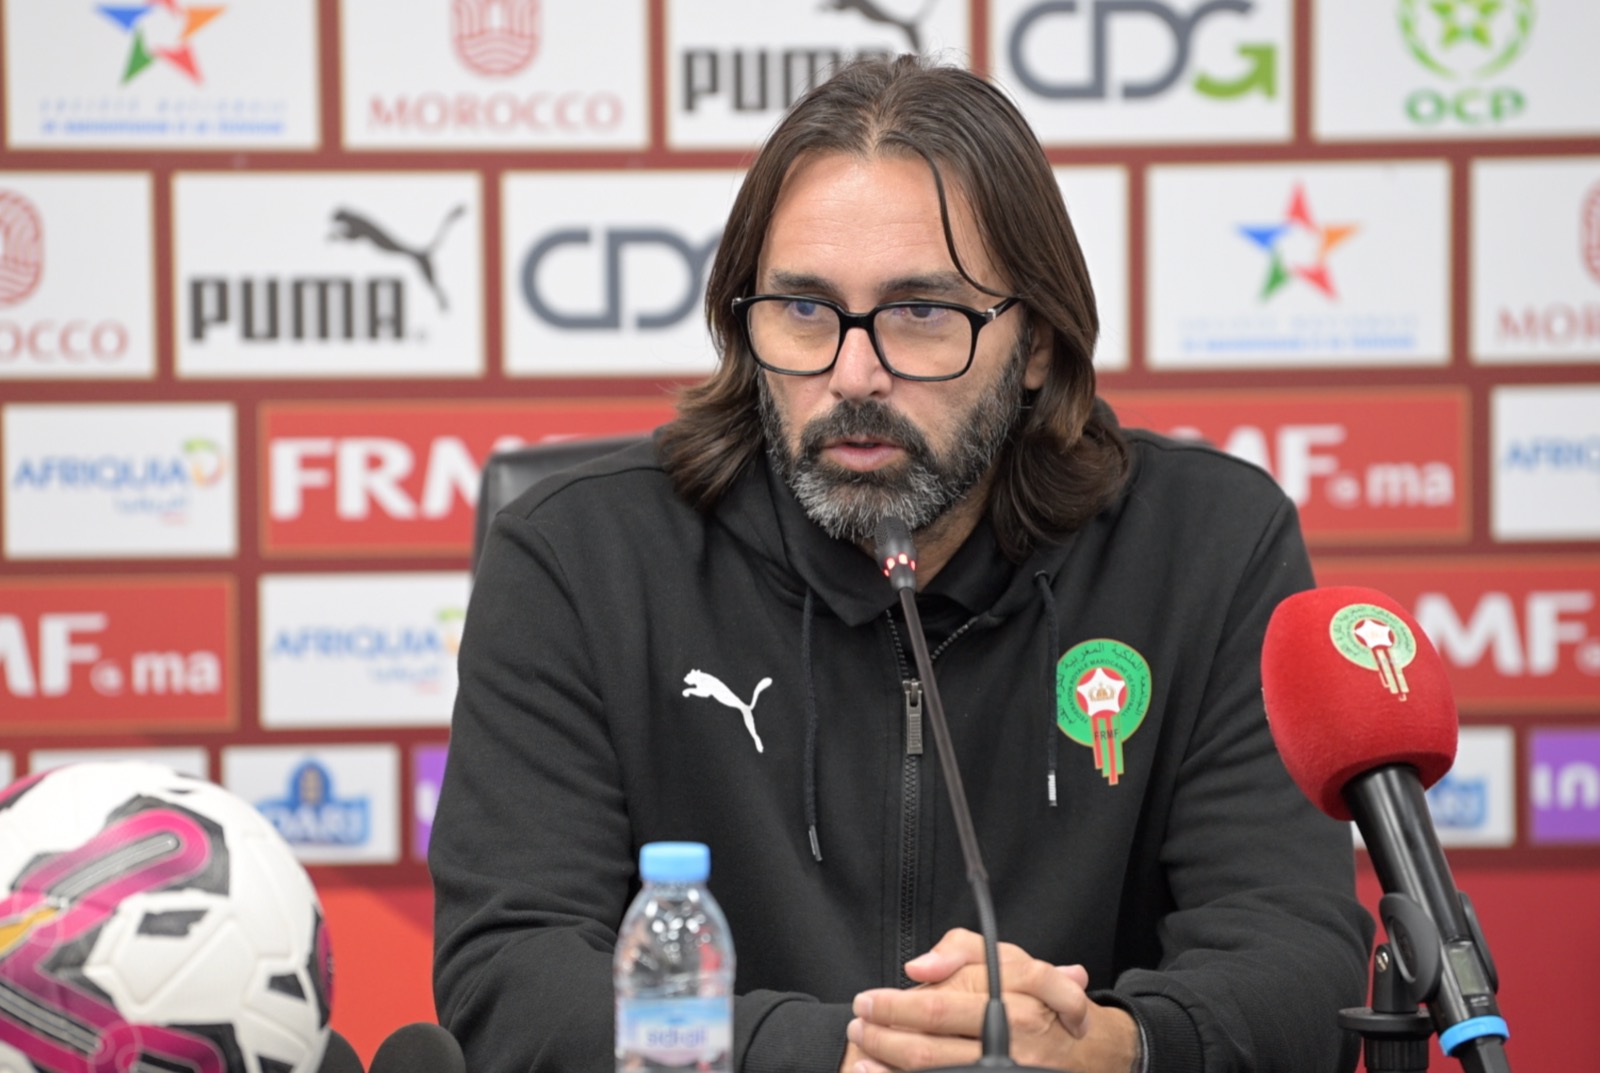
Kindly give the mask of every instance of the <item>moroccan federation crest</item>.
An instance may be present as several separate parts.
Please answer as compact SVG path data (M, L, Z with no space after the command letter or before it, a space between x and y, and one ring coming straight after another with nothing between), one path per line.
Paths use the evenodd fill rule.
M1344 658L1365 669L1375 671L1388 691L1402 701L1406 700L1410 690L1403 671L1415 658L1417 651L1416 640L1406 623L1389 611L1372 604L1358 603L1343 607L1330 619L1329 632L1333 645Z
M1056 671L1057 725L1068 738L1091 749L1095 766L1111 785L1117 785L1124 769L1123 743L1138 729L1147 714L1151 698L1151 674L1146 660L1132 647L1116 640L1101 638L1076 644L1059 658Z

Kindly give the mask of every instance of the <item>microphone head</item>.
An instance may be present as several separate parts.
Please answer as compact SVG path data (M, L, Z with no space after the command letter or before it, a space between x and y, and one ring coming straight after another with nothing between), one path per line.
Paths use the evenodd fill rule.
M904 520L896 516L882 517L875 528L874 543L876 557L891 585L897 589L915 588L915 548L909 527Z
M345 1037L336 1030L330 1030L322 1059L318 1067L317 1073L365 1073L360 1057Z
M1262 653L1263 698L1272 736L1291 776L1310 800L1336 820L1352 819L1341 792L1352 777L1377 768L1403 763L1416 768L1424 788L1435 784L1453 765L1458 737L1457 714L1442 660L1414 619L1393 599L1373 589L1348 586L1308 590L1288 597L1275 609L1267 627Z
M451 1033L439 1025L429 1022L418 1022L403 1026L386 1037L375 1052L370 1069L371 1073L465 1073L465 1060L459 1044Z

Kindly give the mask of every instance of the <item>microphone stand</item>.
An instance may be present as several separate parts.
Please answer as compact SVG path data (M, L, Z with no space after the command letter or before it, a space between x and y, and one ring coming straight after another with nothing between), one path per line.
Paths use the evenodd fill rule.
M1426 1073L1429 1065L1429 1041L1433 1033L1432 1020L1410 995L1406 975L1389 942L1377 946L1373 959L1371 1007L1341 1009L1338 1019L1341 1027L1362 1035L1364 1067L1367 1073ZM1439 957L1436 944L1432 957Z
M1508 1031L1495 1002L1499 977L1470 900L1456 888L1443 852L1434 835L1424 794L1414 768L1394 764L1355 775L1341 791L1362 833L1385 896L1380 899L1379 914L1390 940L1390 955L1399 965L1397 987L1410 1002L1427 1004L1444 1053L1459 1060L1465 1073L1511 1073L1503 1045Z
M1010 1057L1009 1027L1003 1003L999 969L998 934L988 877L984 867L919 614L915 601L915 549L908 527L900 518L888 517L881 520L874 535L877 555L892 586L897 590L909 634L939 760L956 825L967 876L975 900L980 931L984 944L989 996L984 1015L981 1038L982 1055L976 1064L929 1070L924 1073L976 1073L981 1070L1001 1068L1047 1073L1037 1067L1022 1067Z
M1337 1018L1341 1027L1358 1032L1363 1038L1364 1067L1368 1073L1426 1073L1429 1067L1429 1040L1434 1034L1433 1017L1419 1008L1419 1002L1434 1002L1438 998L1446 957L1437 926L1416 901L1403 893L1393 892L1382 895L1378 912L1390 941L1379 945L1374 953L1371 1007L1341 1009ZM1466 1073L1510 1073L1500 1038L1482 1037L1456 1049L1455 1054Z

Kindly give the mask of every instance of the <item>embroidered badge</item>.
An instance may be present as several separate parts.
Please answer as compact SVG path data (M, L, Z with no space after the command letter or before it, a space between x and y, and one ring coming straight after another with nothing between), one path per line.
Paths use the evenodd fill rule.
M1403 670L1415 659L1417 649L1415 637L1404 621L1389 611L1371 604L1352 604L1340 609L1330 621L1329 633L1336 650L1349 661L1365 669L1376 671L1383 685L1401 701L1407 700L1409 689Z
M1152 692L1150 671L1146 660L1133 648L1116 640L1099 638L1077 644L1061 656L1056 667L1057 723L1062 732L1075 742L1092 748L1095 766L1112 786L1117 784L1124 770L1123 743L1140 727L1148 711Z
M764 677L757 684L748 703L741 700L724 683L714 676L694 668L685 675L684 682L689 687L683 690L683 697L704 697L712 699L725 706L737 710L742 714L744 723L759 753L764 751L763 743L757 732L754 719L754 708L760 695L772 682L771 677Z

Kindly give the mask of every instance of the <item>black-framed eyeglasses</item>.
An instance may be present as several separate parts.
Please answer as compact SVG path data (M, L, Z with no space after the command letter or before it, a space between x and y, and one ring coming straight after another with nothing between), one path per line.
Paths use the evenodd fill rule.
M1021 300L1010 296L987 310L975 310L959 304L930 300L911 300L883 303L864 313L851 313L833 301L809 296L772 294L736 298L731 305L742 325L753 357L761 367L776 373L801 376L820 375L833 369L849 330L864 329L880 362L893 376L914 381L942 381L960 377L971 367L979 331Z

